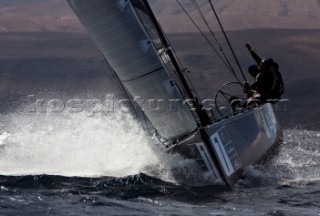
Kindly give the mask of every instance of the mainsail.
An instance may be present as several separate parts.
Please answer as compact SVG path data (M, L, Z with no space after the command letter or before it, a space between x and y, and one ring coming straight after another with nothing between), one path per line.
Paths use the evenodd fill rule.
M83 24L111 67L112 67L126 89L130 93L132 97L138 97L145 102L140 102L139 105L161 138L166 141L173 140L178 140L188 135L197 130L198 123L191 110L184 102L187 97L178 85L180 81L174 77L176 67L172 63L172 56L168 55L166 51L167 48L164 39L160 37L152 20L152 15L148 9L149 5L146 1L140 0L67 0L70 6Z

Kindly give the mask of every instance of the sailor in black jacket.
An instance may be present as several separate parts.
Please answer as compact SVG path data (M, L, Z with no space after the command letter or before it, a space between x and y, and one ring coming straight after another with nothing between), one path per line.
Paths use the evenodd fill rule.
M255 77L255 82L251 85L245 82L243 90L247 98L252 98L256 99L262 103L269 102L276 102L281 96L284 92L284 86L282 77L278 69L279 67L277 63L276 63L270 58L261 59L251 48L250 44L246 44L246 46L250 52L250 53L256 62L258 66L254 65L250 66L248 70L251 76Z

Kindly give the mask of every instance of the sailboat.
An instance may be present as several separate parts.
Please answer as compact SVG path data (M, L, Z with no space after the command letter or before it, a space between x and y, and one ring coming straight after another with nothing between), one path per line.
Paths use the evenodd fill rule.
M273 106L269 103L233 112L223 113L218 119L208 112L190 87L190 82L185 78L185 73L166 36L155 16L147 0L66 0L73 11L79 19L114 72L123 89L131 99L138 98L149 103L140 103L135 100L135 107L139 108L148 122L154 129L154 134L164 145L169 152L179 153L185 157L196 160L205 172L209 172L213 182L217 184L234 185L242 175L244 170L248 165L259 162L275 152L281 142L282 133L281 126L274 111Z

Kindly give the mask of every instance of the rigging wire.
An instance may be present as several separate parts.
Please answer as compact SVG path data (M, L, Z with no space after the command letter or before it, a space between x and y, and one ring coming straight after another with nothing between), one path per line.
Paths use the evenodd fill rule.
M159 52L161 58L166 58L166 56L170 51L174 56L179 67L180 69L182 64L181 64L180 60L175 56L177 56L174 50L172 49L170 44L165 33L162 31L161 27L158 23L158 22L154 16L150 11L152 11L147 1L148 0L143 0L144 4L143 4L145 8L144 12L148 15L153 23L153 28L156 33L156 38L157 36L160 40L162 45L163 50ZM182 87L185 85L183 85L178 73L175 68L173 63L170 57L169 56L169 61L171 66L173 66L173 70L168 69L168 65L164 64L165 68L167 68L173 79L172 83L171 84L176 86L183 97L186 98L188 97L188 94L185 88Z
M184 12L188 17L190 20L198 30L201 34L203 37L214 51L225 65L231 72L232 70L228 64L216 49L214 46L205 34L200 28L195 21L191 16L186 10L182 4L181 4L179 0L176 0L176 1Z
M219 17L213 5L212 0L208 0L210 4L212 10L218 22L221 29L228 44L234 58L238 66L242 76L245 82L246 81L247 83L247 80L244 74L237 57L231 44L227 35L226 34L226 33L223 27Z
M225 53L222 47L215 34L212 30L202 10L196 0L190 0L194 7L198 12L200 17L208 29L211 35L214 39L220 51L224 58L224 60L222 57L215 48L204 33L200 28L198 24L195 21L195 20L180 2L179 0L176 0L184 12L202 35L207 41L208 43L225 65L230 71L238 82L233 82L231 83L236 83L242 85L242 83L238 77L233 67ZM212 0L209 0L210 5L213 12L218 22L227 43L240 71L244 81L247 81L236 55L223 27L219 18L215 10L211 1ZM219 91L223 97L227 100L231 95L219 89ZM216 96L217 101L217 97L218 93ZM218 112L220 113L219 109Z
M200 98L188 74L189 73L189 69L187 68L185 68L184 67L180 60L177 56L178 56L175 51L176 50L172 49L171 50L175 57L178 63L181 68L184 68L182 71L183 72L185 77L186 77L188 84L191 88L189 89L195 94L196 98L200 99L198 98Z
M156 33L156 37L158 37L161 42L162 46L162 51L158 50L159 53L161 58L166 58L168 51L172 53L175 57L178 55L176 55L169 42L165 33L163 32L161 27L151 11L152 11L147 0L143 0L143 4L144 10L143 10L148 16L151 20L153 29ZM168 65L164 64L165 68L167 68L167 69L172 77L174 81L171 82L171 84L176 86L181 94L182 96L186 98L188 94L185 88L182 87L185 85L183 85L178 73L175 69L172 70L168 70L168 69ZM177 63L180 67L181 65L181 61L177 58L176 57ZM171 67L172 65L174 69L175 68L172 61L169 56L170 62L169 60Z
M174 56L177 62L180 67L180 68L184 68L182 71L183 73L184 71L184 75L187 79L188 84L192 87L189 89L194 93L197 98L199 98L199 96L197 92L194 87L193 83L192 83L190 78L188 74L188 70L189 72L188 68L186 68L185 69L182 63L178 57L178 56L175 51L174 49L170 49ZM171 45L170 46L171 48Z
M172 86L175 84L183 98L193 99L192 102L196 109L196 114L193 114L196 119L197 119L197 123L203 125L207 125L208 123L207 113L202 111L202 105L197 98L198 94L194 94L195 90L189 87L191 83L189 78L183 71L181 67L181 63L177 57L177 56L169 43L165 34L162 30L151 9L149 5L147 0L143 0L147 9L146 11L154 25L156 31L159 35L161 40L164 45L164 53L168 55L170 61L170 65L173 66L173 70L168 70L168 72L176 78L176 79L171 82ZM167 67L166 62L165 62L164 66Z
M229 69L232 74L233 74L236 79L236 80L240 82L240 81L237 75L236 74L234 69L228 58L223 50L223 49L217 38L215 34L211 28L201 9L196 1L197 0L191 0L191 2L195 5L193 6L197 9L200 16L202 20L205 24L209 31L211 35L215 40L216 44L218 45L219 49L221 52L226 61L229 66Z

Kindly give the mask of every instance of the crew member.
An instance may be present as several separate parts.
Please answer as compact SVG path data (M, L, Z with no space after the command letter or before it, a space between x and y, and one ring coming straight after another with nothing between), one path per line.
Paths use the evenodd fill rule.
M245 93L247 98L251 98L261 103L269 102L273 103L278 101L284 92L284 86L282 77L279 71L279 67L277 63L276 63L270 58L261 59L252 49L250 45L246 43L246 46L254 59L258 65L252 65L248 68L248 72L249 72L251 76L255 78L255 82L251 85L245 81L243 88L244 93Z

